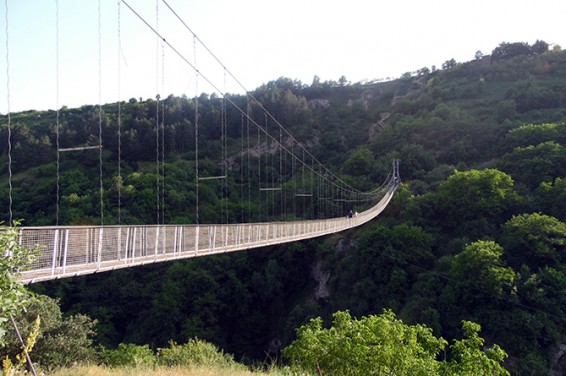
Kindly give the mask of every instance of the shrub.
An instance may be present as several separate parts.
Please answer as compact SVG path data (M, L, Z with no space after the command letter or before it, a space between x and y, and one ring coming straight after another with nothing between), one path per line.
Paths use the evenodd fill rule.
M297 340L283 351L283 355L290 360L291 367L298 372L313 373L317 371L325 375L337 374L347 376L383 375L462 376L489 375L507 376L510 374L500 365L508 355L499 346L494 345L490 348L484 349L484 340L478 336L481 326L468 321L463 322L464 339L455 341L450 348L454 358L449 361L438 361L439 356L448 343L442 338L437 338L432 334L432 330L420 324L410 326L395 318L394 312L385 310L380 316L370 315L359 320L351 317L350 313L338 311L334 314L332 326L326 330L320 318L313 319L308 323L297 330Z
M111 367L132 367L136 368L153 367L156 363L156 357L152 350L147 345L141 346L133 344L125 344L121 343L116 350L109 350L105 349L101 351L100 355L104 363Z
M180 345L173 341L169 341L169 347L159 349L157 358L160 365L173 366L212 366L226 368L242 367L243 370L245 367L237 364L234 360L232 355L225 353L212 344L198 339L189 339L188 343Z

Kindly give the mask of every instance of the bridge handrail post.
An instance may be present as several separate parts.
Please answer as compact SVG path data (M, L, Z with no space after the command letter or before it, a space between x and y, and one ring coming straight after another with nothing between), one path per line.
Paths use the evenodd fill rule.
M102 256L102 250L103 234L104 230L103 227L100 227L99 230L98 244L97 255L98 260L97 261L97 269L100 269L100 265Z
M68 245L68 241L69 231L70 230L66 229L64 231L65 236L64 245L63 250L64 248L63 261L63 266L62 273L65 274L66 270L67 263Z
M132 243L132 259L131 257L132 263L134 263L135 259L136 244L137 234L137 227L134 227Z
M54 238L53 251L52 256L51 275L53 276L55 275L56 261L58 247L59 237L59 229L56 229L55 231Z
M154 247L155 251L154 253L156 258L159 252L159 248L160 230L161 228L158 224L155 228L155 242Z
M200 230L200 226L197 225L195 231L195 256L198 256L199 252L199 240Z

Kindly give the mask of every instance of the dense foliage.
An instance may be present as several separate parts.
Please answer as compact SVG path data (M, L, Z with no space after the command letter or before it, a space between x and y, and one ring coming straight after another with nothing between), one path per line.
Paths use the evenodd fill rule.
M319 374L358 375L363 376L376 375L420 375L424 376L441 375L467 376L488 375L510 375L501 365L506 356L505 352L496 345L487 349L482 348L485 341L478 336L480 325L463 321L464 340L455 340L451 347L452 361L438 360L447 343L443 338L435 338L431 329L421 325L409 326L395 319L393 312L387 311L378 316L372 315L357 320L352 318L349 313L339 311L333 315L332 328L324 329L320 318L314 319L297 330L297 340L284 350L284 355L290 359L292 367L314 374L316 369Z
M382 217L361 229L321 239L239 253L138 268L36 285L34 289L60 299L64 312L87 314L98 321L96 342L112 348L123 342L162 348L171 340L182 343L193 337L204 338L244 361L263 360L266 354L276 356L295 339L294 329L319 316L328 323L334 312L348 310L357 318L391 309L407 324L426 324L437 338L457 338L463 321L480 324L488 347L497 342L510 356L504 365L514 374L545 375L551 367L565 367L554 357L566 334L566 53L539 40L535 45L503 43L489 56L476 53L476 59L462 64L448 59L441 70L420 69L394 81L350 84L346 81L322 83L315 78L310 86L283 77L256 89L253 93L315 156L354 186L371 190L385 178L393 158L400 158L403 184ZM193 223L195 219L194 98L168 96L162 101L164 110L162 140L166 154L162 181L156 168L156 100L132 100L122 104L121 177L117 172L117 104L102 105L104 150L104 217L107 223L155 223L158 186L165 197L160 218L168 223ZM30 111L12 115L15 218L25 218L28 225L48 225L55 223L55 111ZM99 223L98 153L80 151L62 155L60 173L60 224ZM236 178L224 185L213 182L200 188L202 222L253 220L266 213L265 201L257 200L258 191L247 196ZM201 117L201 167L211 176L219 173L221 98L203 94L198 100ZM98 107L85 106L77 109L60 109L60 147L98 144ZM227 111L227 136L236 146L245 143L241 114ZM0 186L1 207L8 207L7 183ZM240 148L228 151L235 169ZM246 97L235 95L231 98L245 107ZM2 158L7 161L7 146L2 144ZM271 209L275 217L283 215L282 209ZM3 116L2 138L7 134ZM1 178L8 179L5 166Z
M36 366L44 370L48 370L61 367L67 367L79 362L94 361L96 354L93 344L94 329L96 322L84 314L68 315L63 315L57 301L44 295L40 295L30 303L25 311L21 311L14 317L23 338L27 338L30 333L32 333L35 320L39 317L40 321L39 331L35 339L35 346L30 354ZM20 351L21 345L13 330L7 333L5 346L0 348L0 357L7 357L14 358Z

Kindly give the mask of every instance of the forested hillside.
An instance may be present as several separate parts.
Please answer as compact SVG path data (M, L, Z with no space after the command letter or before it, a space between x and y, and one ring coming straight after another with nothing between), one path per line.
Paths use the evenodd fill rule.
M402 185L386 211L372 223L346 233L274 247L137 268L33 285L33 290L59 299L63 312L85 314L97 320L96 342L110 348L122 343L147 344L155 348L197 337L213 343L240 360L253 361L276 357L295 337L295 329L316 316L329 321L335 311L348 310L356 317L392 310L406 323L427 325L438 337L459 338L463 320L479 323L487 345L498 343L509 355L505 365L514 375L548 375L550 371L566 372L566 85L566 52L540 41L531 46L525 43L503 43L486 56L478 52L474 60L463 63L448 59L440 69L423 68L392 81L363 83L321 82L316 77L310 85L282 77L254 90L253 95L319 160L354 187L368 191L378 186L388 174L392 160L399 157ZM61 156L59 189L55 178L57 141L61 148L97 144L99 124L98 106L85 105L81 108L11 114L14 217L25 219L24 225L54 225L58 190L60 224L99 224L99 151L74 151ZM104 213L106 223L155 224L159 171L156 167L156 99L131 99L127 102L103 105ZM162 220L166 223L195 223L194 98L170 96L162 100L163 196ZM228 181L226 188L215 182L200 189L202 223L255 219L266 208L241 196L238 181ZM202 167L214 175L219 166L212 162L224 140L217 126L223 103L219 96L202 94L199 98ZM244 145L241 113L227 111L226 133L234 145ZM0 195L3 209L8 207L8 144L3 141ZM228 150L229 168L237 169L239 149ZM7 116L0 116L2 140L7 140ZM230 99L246 107L246 96L231 94ZM119 114L122 127L120 136L115 132ZM272 212L273 219L283 217L286 213ZM115 204L119 190L122 205Z

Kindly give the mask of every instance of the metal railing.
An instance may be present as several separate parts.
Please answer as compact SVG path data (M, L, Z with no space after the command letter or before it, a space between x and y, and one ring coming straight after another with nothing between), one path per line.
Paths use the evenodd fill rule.
M358 226L371 220L383 211L391 199L398 185L398 181L393 178L387 187L383 197L375 206L350 218L344 217L320 220L308 220L302 221L208 225L149 225L127 226L68 226L46 227L20 227L20 244L27 248L40 248L40 253L29 269L21 273L18 279L25 283L31 283L82 275L153 263L243 250L312 238L334 233Z

